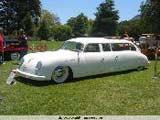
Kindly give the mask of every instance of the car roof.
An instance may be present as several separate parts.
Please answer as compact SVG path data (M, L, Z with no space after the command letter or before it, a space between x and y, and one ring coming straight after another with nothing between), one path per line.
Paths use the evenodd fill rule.
M85 44L94 43L133 43L129 41L124 39L111 39L96 37L91 37L93 38L89 37L84 37L80 38L73 38L69 40L66 40L72 42L77 42Z

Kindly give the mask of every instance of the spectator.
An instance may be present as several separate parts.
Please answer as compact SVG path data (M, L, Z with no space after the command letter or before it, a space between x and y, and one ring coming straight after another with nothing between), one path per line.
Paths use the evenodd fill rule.
M1 65L4 61L4 52L3 39L3 34L2 36L3 32L3 30L4 29L0 28L0 63Z
M128 38L129 36L126 30L124 33L120 38L121 39Z
M26 34L22 28L20 31L20 36L19 34L18 39L20 43L20 45L22 49L20 55L20 59L28 53L28 46L27 41L28 39Z

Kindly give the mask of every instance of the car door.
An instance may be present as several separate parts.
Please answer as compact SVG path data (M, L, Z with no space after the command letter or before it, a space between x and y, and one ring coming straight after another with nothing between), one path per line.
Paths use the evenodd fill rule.
M84 52L79 55L80 59L80 63L79 63L82 68L83 66L83 71L82 71L84 76L91 75L93 75L100 74L102 71L104 59L101 51L101 47L100 44L96 43L91 44L86 45L86 48L85 46Z
M136 60L134 54L135 53L130 50L132 50L129 43L115 43L111 44L111 45L113 53L114 61L114 71L122 71L126 70L133 69L136 64Z
M114 69L115 63L115 56L113 52L111 50L111 45L108 43L103 43L102 46L103 54L102 52L104 60L103 67L103 73L112 72L113 72L115 68Z
M124 45L123 43L112 43L111 45L113 60L114 58L113 62L114 61L113 67L114 71L121 71L126 69L127 66L128 68L128 57L125 50Z

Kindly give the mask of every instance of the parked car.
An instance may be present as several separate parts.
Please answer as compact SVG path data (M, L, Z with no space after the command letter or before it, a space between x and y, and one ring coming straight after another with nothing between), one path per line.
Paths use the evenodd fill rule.
M141 69L145 68L148 63L148 60L146 56L142 54L138 48L137 49L136 45L129 41L125 40L119 40L100 38L75 38L69 40L65 42L64 43L61 48L56 51L49 51L45 52L31 53L27 55L22 59L21 58L21 63L20 67L16 70L17 75L22 77L40 81L48 80L52 80L57 83L62 83L73 78L77 78L82 77L94 75L108 73L113 72L124 71L134 69L142 70Z
M21 46L19 40L14 38L4 38L3 45L2 47L1 45L0 48L0 57L2 53L2 48L3 46L4 51L3 50L4 54L4 59L7 60L11 60L9 59L14 60L19 60L21 51L25 49L29 49L26 47Z

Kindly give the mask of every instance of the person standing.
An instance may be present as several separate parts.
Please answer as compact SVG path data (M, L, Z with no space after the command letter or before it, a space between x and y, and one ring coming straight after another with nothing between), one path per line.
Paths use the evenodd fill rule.
M3 36L3 34L2 36L3 32L3 28L0 27L0 64L3 64L4 60L4 50L3 41L4 43L3 39L4 41Z
M20 55L20 59L28 53L28 46L27 41L28 39L26 34L22 28L20 31L20 36L19 34L18 39L20 43L21 49L22 49Z
M120 39L129 38L128 32L126 30L124 33L120 38Z

